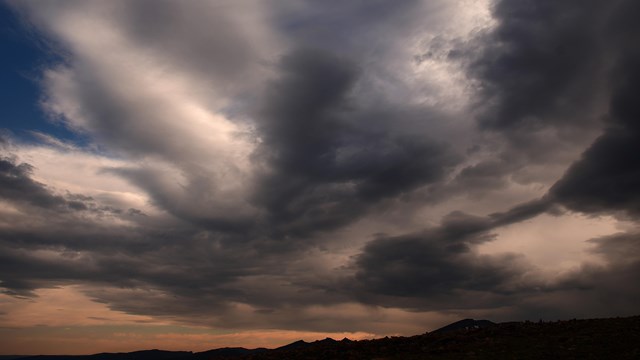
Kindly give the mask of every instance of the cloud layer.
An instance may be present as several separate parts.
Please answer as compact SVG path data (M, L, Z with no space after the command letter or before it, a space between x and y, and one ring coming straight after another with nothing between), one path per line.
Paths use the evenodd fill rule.
M45 289L70 286L114 311L175 323L221 328L383 333L407 332L406 323L440 322L446 314L488 316L498 319L619 315L637 313L640 302L637 277L640 261L637 225L640 179L638 171L640 54L637 2L625 0L598 2L500 0L492 3L477 1L330 2L292 1L190 2L188 1L18 1L8 3L64 60L42 72L42 106L53 121L89 140L83 146L39 132L32 143L4 133L0 163L0 285L6 295L29 299ZM584 240L573 256L580 266L551 275L517 248L486 254L481 247L496 240L498 230L546 216L565 217L578 213L619 228L621 232ZM554 252L554 245L538 238L537 243Z

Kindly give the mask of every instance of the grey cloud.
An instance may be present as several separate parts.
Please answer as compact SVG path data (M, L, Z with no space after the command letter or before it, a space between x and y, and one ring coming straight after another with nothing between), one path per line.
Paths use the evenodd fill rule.
M423 129L407 129L398 133L391 132L410 111L397 111L383 103L374 112L362 109L350 99L355 83L362 78L357 64L322 51L298 51L284 59L278 70L283 78L268 85L267 104L257 118L258 135L264 142L254 155L270 169L258 180L254 204L267 208L266 231L275 223L276 233L303 233L317 229L330 229L350 222L364 214L370 205L383 199L396 196L442 179L448 168L457 161L445 147L429 139ZM237 209L211 207L211 199L226 196L216 191L221 180L216 171L203 171L200 163L210 161L207 147L185 142L176 124L180 121L171 106L148 94L122 92L110 74L105 74L100 67L80 54L70 65L71 98L76 102L78 114L93 137L117 154L142 159L148 156L162 158L179 168L187 179L187 189L180 194L167 191L158 174L142 169L123 169L120 173L149 194L157 205L183 219L208 228L244 228L254 214L241 213L241 220L228 220L238 214ZM223 27L228 31L209 31L211 11L202 4L189 7L177 2L163 1L150 6L144 1L96 6L96 2L81 4L93 15L110 16L120 11L127 16L116 17L133 41L168 52L168 57L182 63L197 62L193 67L206 68L226 75L239 73L245 57L255 57L242 41L239 29L227 23L224 6L212 17L224 19L214 28ZM410 15L411 1L401 6L386 4L371 4L344 5L351 14L364 14L362 21L366 28L391 11ZM379 129L366 123L367 117L378 117ZM308 11L324 9L309 4ZM422 109L414 109L411 116L416 117ZM69 11L73 7L65 7L55 13ZM226 69L237 65L239 69ZM365 8L369 14L360 13Z
M182 1L168 0L137 0L133 1L119 1L115 7L118 22L139 46L151 49L158 55L170 61L178 68L186 68L202 77L209 78L219 85L232 86L240 76L245 75L253 63L258 61L259 54L252 46L251 41L243 31L244 24L235 23L228 8L234 8L234 2L218 2L214 4L203 2L190 3L187 7Z
M16 238L8 238L6 234L0 234L1 286L5 293L22 296L35 296L36 289L73 284L82 284L82 288L92 299L106 304L112 309L138 315L146 315L185 323L221 327L250 327L287 324L288 328L303 329L314 329L318 324L303 324L290 314L256 316L237 308L237 304L258 309L292 307L298 310L305 307L339 303L350 299L329 293L321 286L305 282L305 269L293 266L300 254L272 254L261 252L251 245L224 246L214 238L183 232L156 234L149 232L133 235L129 232L122 234L112 230L101 237L91 234L77 234L85 243L79 246L67 237L74 236L72 231L43 234L36 240L33 234L21 234ZM113 239L124 235L128 237L119 241ZM41 228L30 232L44 232ZM146 246L135 246L135 241ZM306 276L314 279L317 274ZM23 241L33 242L27 246Z
M638 186L640 186L640 177L637 170L640 166L635 155L640 151L640 139L637 135L623 128L610 129L601 137L584 153L583 158L571 167L563 178L552 187L551 192L561 203L574 210L590 213L605 212L628 212L636 217L640 212Z
M493 14L499 23L496 29L484 39L486 47L481 58L472 64L472 72L481 79L482 101L490 105L489 112L480 117L480 125L486 128L514 130L525 128L528 132L542 126L562 126L578 122L584 127L590 118L584 114L585 104L591 101L598 92L592 90L597 83L601 63L598 32L602 16L611 5L598 1L584 1L577 7L573 1L541 1L507 0L496 2Z
M81 283L92 298L116 310L159 317L167 317L191 324L223 326L255 326L256 321L220 317L221 313L242 315L235 311L232 303L244 303L263 308L277 308L283 304L336 303L336 296L328 295L319 286L303 281L305 270L291 265L302 254L298 250L275 247L241 232L219 224L201 223L186 215L187 223L155 216L139 216L136 211L126 211L101 205L99 200L80 194L53 195L52 190L32 179L31 166L17 163L9 156L1 160L3 185L0 197L30 215L9 213L3 215L3 221L12 224L0 230L0 288L3 293L20 297L35 297L38 289ZM288 326L305 328L291 317L280 321L289 322ZM205 231L211 226L217 231ZM261 319L265 325L270 321ZM302 294L312 292L313 296Z
M123 33L131 46L144 50L158 59L160 63L177 71L189 70L185 74L201 80L205 79L211 83L220 85L221 90L228 90L240 84L238 78L252 73L255 67L261 60L258 48L265 45L256 43L256 39L251 38L253 24L247 24L245 19L233 17L241 12L248 3L239 4L233 1L201 2L186 4L182 1L170 0L151 1L147 0L122 1L117 0L106 3L94 0L84 1L53 1L45 4L35 1L10 1L11 5L40 27L52 32L56 48L65 47L65 56L68 60L74 56L75 46L69 44L64 34L55 34L57 23L70 14L89 17L99 22L106 21Z
M548 196L544 196L543 198L534 200L517 205L505 212L489 214L489 216L493 221L492 223L494 227L518 223L546 212L555 215L559 214L561 210L557 208L553 202Z
M91 271L89 263L71 258L64 258L52 259L42 255L35 254L25 249L17 249L6 246L7 239L2 235L0 250L0 268L2 272L0 279L1 292L13 295L28 296L35 296L34 290L40 288L54 287L58 285L69 284L79 280L89 280L95 273Z
M81 283L86 287L104 290L92 290L89 294L97 301L106 302L111 308L136 314L177 317L184 322L221 326L249 326L226 318L222 324L219 312L232 311L232 303L245 303L259 307L280 307L283 303L300 304L336 303L338 297L326 294L320 286L304 281L305 267L293 266L294 260L305 254L304 250L275 248L256 238L244 239L246 235L215 225L216 231L206 231L207 226L193 221L187 223L155 217L142 216L126 211L106 210L94 198L78 194L67 194L52 205L42 200L52 196L47 188L31 180L28 165L17 165L4 159L2 164L10 175L17 173L20 186L14 188L30 190L20 196L3 193L3 199L30 212L28 218L20 214L9 214L2 220L13 224L0 230L0 286L5 293L17 296L36 296L36 289ZM60 211L65 204L81 207L83 211ZM109 221L115 219L126 220L130 225ZM146 302L152 300L158 305L152 308ZM136 301L130 299L131 292L138 292L135 297Z
M34 180L32 176L33 167L26 163L18 163L13 155L9 154L0 159L0 182L2 186L0 193L0 199L10 204L20 211L16 213L4 213L4 220L12 225L0 229L0 242L11 247L32 249L45 248L51 249L64 248L75 250L99 249L105 251L128 246L135 250L141 243L131 240L140 235L135 228L110 228L100 222L104 220L122 220L141 225L148 221L139 210L133 209L126 210L104 204L90 196L67 192L62 192ZM166 229L160 224L154 224L159 233Z
M494 240L493 229L528 219L550 210L552 203L545 198L516 206L503 213L495 213L485 217L479 217L455 211L444 217L440 225L417 233L392 237L383 236L369 242L355 260L356 276L349 285L354 287L358 296L364 301L391 306L398 306L419 309L431 309L490 308L516 304L524 295L540 292L543 283L533 275L535 268L527 262L523 255L511 253L492 255L479 254L474 246Z
M637 280L640 269L640 237L638 232L626 232L589 240L593 246L591 252L599 256L602 262L595 264L584 264L579 268L563 276L550 286L547 290L540 294L526 299L509 315L513 318L532 319L536 317L550 319L565 317L596 317L629 316L637 313L640 300L640 287Z
M488 190L504 188L508 181L504 178L511 173L512 167L506 165L504 161L496 160L490 160L466 167L457 175L453 182L456 191L468 191L472 192L480 190L484 192Z
M433 125L450 119L425 105L393 103L372 79L382 70L371 70L367 51L349 47L388 31L376 44L389 41L415 24L415 2L358 2L304 3L294 20L277 19L295 47L273 69L274 79L265 85L258 108L243 103L238 111L254 120L256 148L251 155L254 176L236 198L217 190L222 178L203 164L219 155L175 134L170 104L160 103L153 96L122 94L93 64L72 63L71 82L78 87L73 96L96 138L115 153L140 161L129 166L111 170L145 191L155 206L169 214L141 216L137 210L104 206L99 199L77 194L59 194L33 179L29 166L7 158L0 160L0 197L16 206L30 209L29 218L11 214L12 228L0 230L0 281L8 293L32 296L36 288L81 282L91 297L117 310L215 326L280 326L299 329L336 329L313 316L304 317L304 307L354 303L419 310L490 310L507 306L532 315L537 308L552 313L581 294L608 299L627 295L623 309L632 309L639 291L631 285L638 271L637 236L630 234L594 240L595 251L608 261L605 267L587 266L552 285L541 280L522 254L483 255L476 248L495 239L496 228L518 223L544 213L556 214L561 205L581 212L622 211L638 215L638 113L635 97L639 79L636 14L639 7L630 1L594 2L502 0L495 4L496 30L479 37L480 58L460 51L449 55L467 63L470 76L479 82L479 128L503 138L488 138L499 157L466 167L451 181L448 176L463 158ZM609 123L602 134L546 196L487 216L473 216L457 210L442 218L440 225L398 236L382 235L367 243L348 268L329 269L305 263L329 236L386 205L394 206L422 190L443 191L438 199L502 189L529 163L546 163L565 147L576 153L587 135L599 130L606 92L600 83L611 85ZM111 7L126 16L116 19L134 43L163 54L172 66L194 68L189 74L229 84L242 77L256 53L224 11L213 14L201 3L188 8L177 2L121 2ZM166 160L180 181L149 165L139 165L147 158ZM595 299L585 309L602 309ZM301 48L300 43L313 44L315 49ZM610 78L607 69L611 63L615 70ZM347 247L351 238L338 238Z
M582 158L570 167L564 177L553 186L550 192L560 202L574 210L586 212L625 212L636 217L640 212L638 204L640 200L640 175L638 171L640 163L636 155L640 149L640 106L635 99L640 92L640 48L637 41L640 36L640 29L632 14L640 14L640 6L634 1L620 1L608 20L605 35L610 42L607 48L607 53L614 63L612 73L608 81L611 91L609 107L609 121L603 134L583 153Z
M201 156L192 146L182 143L182 140L173 138L171 133L180 132L173 122L179 119L172 119L158 127L158 122L165 122L167 114L176 114L170 104L158 104L159 99L152 96L127 94L121 93L114 89L112 83L101 77L101 71L88 64L76 69L72 81L76 83L74 93L68 95L77 101L78 113L86 123L81 131L88 131L100 143L105 144L119 153L132 155L138 157L149 155L156 156L174 161L179 161ZM56 97L55 92L49 96Z
M169 296L180 296L194 299L205 298L209 300L216 298L218 303L231 302L239 291L228 285L237 278L264 269L260 264L266 256L258 257L253 249L241 246L233 248L217 246L215 239L207 239L186 229L168 229L160 232L157 226L152 229L129 229L111 226L100 229L93 224L83 224L80 218L72 222L50 221L47 228L37 227L26 229L0 232L0 254L3 260L0 266L2 286L7 292L28 295L35 289L65 284L80 283L109 288L158 289ZM173 311L173 307L165 307L166 315ZM138 314L151 314L140 307ZM206 303L202 302L200 309L205 307ZM115 301L113 307L120 305Z
M46 111L112 154L130 158L157 157L183 167L198 166L213 159L206 154L212 150L207 134L198 134L183 126L184 121L192 121L198 110L215 118L217 112L228 111L223 106L242 108L236 118L246 114L243 98L249 97L241 87L253 88L262 78L254 72L262 60L253 48L256 39L247 39L252 24L238 24L233 15L241 14L242 5L231 2L217 5L207 2L189 4L179 1L154 1L138 0L109 2L91 1L12 2L13 6L42 31L56 50L65 53L64 60L47 71L41 80L45 91L43 102ZM84 36L77 36L72 27L83 22L76 19L93 19L97 27L114 28L115 32L102 46L111 50L111 57L98 54L99 50L85 48ZM172 101L174 97L187 96L183 94L187 91L197 105L191 107ZM132 57L149 59L147 66L118 53L129 54L125 49L131 49ZM191 86L181 89L187 81ZM218 174L209 174L213 179ZM168 87L161 91L157 87Z
M91 197L80 194L76 194L68 192L59 194L53 189L33 179L32 174L34 169L29 163L18 163L16 158L10 152L6 152L6 156L0 157L0 198L13 203L19 206L33 206L37 209L27 209L31 212L43 211L48 212L85 212L100 216L117 216L124 215L123 210L110 206L101 204Z
M414 0L388 1L331 1L320 3L305 0L295 7L282 7L278 13L278 24L284 34L292 38L299 44L313 44L320 48L343 52L361 52L366 49L371 49L366 45L377 40L372 35L387 37L390 32L396 31L407 26L419 16L414 10L419 2ZM273 4L277 9L280 5L277 1Z
M609 236L589 240L594 246L592 252L601 255L607 260L610 265L628 264L640 261L640 234L631 232L629 233L621 233Z
M513 304L513 300L509 298L511 294L525 294L536 287L534 281L524 281L527 272L532 270L521 255L510 254L496 255L479 255L469 247L473 244L481 243L492 240L491 235L485 232L469 234L461 233L445 226L444 228L405 236L380 238L369 243L357 258L356 263L357 270L353 286L356 296L362 301L386 306L425 310L451 310L465 308L497 307ZM478 226L472 223L471 227Z
M518 206L508 211L481 218L456 211L445 217L440 227L427 230L423 233L375 240L369 244L358 258L356 277L346 282L337 274L328 273L324 281L305 275L309 268L292 265L294 259L307 256L308 246L293 246L289 242L283 248L264 239L243 240L241 235L231 235L227 229L216 227L214 232L203 232L195 220L188 225L139 222L137 227L103 226L70 213L45 213L33 215L47 219L43 226L22 226L18 220L13 229L0 232L0 253L7 258L2 268L2 285L7 293L31 296L36 288L81 282L88 286L104 287L103 291L91 290L89 295L116 310L159 317L176 316L183 322L222 326L252 326L261 321L293 328L315 329L319 326L331 328L329 324L303 324L279 311L271 312L251 321L219 316L220 311L236 315L232 303L246 303L258 309L281 309L284 305L300 309L310 305L331 305L357 300L372 304L416 308L446 308L452 297L466 293L484 293L483 300L455 303L461 307L488 306L511 303L510 293L524 291L520 282L529 269L522 257L514 255L486 256L474 253L473 246L492 240L491 229L526 219L548 210L548 202L543 199ZM92 203L92 198L77 194L67 196L74 201ZM116 216L129 216L124 210ZM147 306L150 300L158 306ZM364 196L354 192L351 197ZM114 287L130 290L116 291Z
M630 232L589 240L593 247L591 252L601 257L603 264L587 263L554 279L545 279L539 275L539 270L528 262L523 254L508 253L488 255L478 253L474 246L494 240L493 230L506 225L523 221L544 212L555 212L554 198L545 198L516 206L508 211L481 217L455 212L444 218L440 226L417 233L391 237L381 236L367 244L354 261L355 276L345 281L343 286L362 302L392 307L401 307L416 310L434 310L460 312L470 311L499 319L551 319L570 316L576 317L630 315L636 312L640 291L636 279L640 264L640 245L638 234Z
M496 154L494 159L471 167L462 172L457 180L462 186L468 184L491 190L503 188L511 182L540 182L545 184L561 175L560 169L573 161L598 134L603 126L602 121L606 113L607 92L606 87L610 53L606 46L609 41L604 30L607 17L616 2L584 1L578 6L571 0L552 1L502 0L493 4L492 13L497 25L488 32L479 34L474 40L455 49L455 61L465 64L468 76L474 81L475 92L473 98L476 120L482 132L499 136L491 139L488 146ZM531 174L528 168L541 164L540 174ZM496 174L492 177L483 176L482 172L490 169Z
M40 207L49 208L62 207L66 202L62 197L54 195L42 184L31 179L32 166L25 163L17 164L9 158L0 158L0 197L14 201L25 202Z
M216 206L211 205L215 198L220 204L224 199L225 195L218 192L208 173L195 171L182 173L187 181L181 186L177 186L174 180L167 180L167 174L159 170L147 167L137 167L135 168L120 168L106 169L105 172L113 173L121 176L147 192L156 206L167 211L176 217L188 222L197 227L231 233L251 232L253 226L258 220L257 216L241 206L216 204Z
M243 102L235 84L251 87L249 83L261 79L249 69L261 60L253 48L257 39L248 37L254 24L237 23L236 18L247 4L202 2L190 4L179 1L140 1L123 1L51 2L44 4L25 2L12 4L51 38L55 45L68 53L63 64L47 72L43 80L46 93L44 104L47 110L67 122L73 129L86 135L101 151L139 163L113 171L148 193L155 205L183 220L205 228L233 231L247 227L247 223L254 220L254 209L238 194L243 191L241 183L250 177L235 164L236 156L246 144L242 141L233 142L242 130L228 136L223 133L233 127L226 122L216 111L231 96L233 102ZM110 51L131 50L132 57L149 59L149 67L129 58L102 54L96 49L87 50L84 36L77 36L74 26L83 22L76 19L91 19L98 26L113 27L115 33L102 45ZM148 162L163 162L165 172L140 164ZM192 128L204 124L207 131L197 132ZM80 210L84 204L73 202L69 206ZM189 92L190 100L182 101L183 92ZM176 179L183 176L186 180L182 187ZM232 195L220 189L234 187ZM247 115L243 104L238 112ZM136 77L145 73L144 80Z
M470 62L469 72L480 84L481 114L478 119L481 129L502 134L510 146L502 150L497 160L486 162L464 169L455 182L494 189L504 185L507 178L514 178L534 163L549 163L566 158L565 152L577 154L580 145L596 131L603 132L549 191L549 198L576 211L638 213L636 159L633 155L638 152L638 132L636 123L640 112L633 97L639 92L637 67L640 59L637 41L640 31L631 14L638 14L637 5L630 1L601 2L588 0L577 7L570 1L531 1L505 0L495 3L494 14L499 26L479 39L484 47L479 58ZM485 176L486 171L493 172L495 176Z
M280 66L281 77L269 86L259 128L262 143L255 155L256 161L266 164L268 170L259 179L255 201L266 208L272 221L286 232L303 233L307 231L329 229L351 222L366 212L367 208L385 198L392 197L438 181L457 160L453 153L424 134L402 135L386 130L401 120L405 113L388 112L382 123L367 122L367 112L362 110L351 91L360 74L356 65L343 58L319 50L300 50L284 57Z

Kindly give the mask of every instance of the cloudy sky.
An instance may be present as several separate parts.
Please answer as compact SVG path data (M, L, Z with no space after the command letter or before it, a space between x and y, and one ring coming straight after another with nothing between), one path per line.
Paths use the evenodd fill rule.
M508 0L330 0L124 0L102 1L11 0L0 3L0 94L0 352L66 354L146 349L201 350L225 346L277 346L299 339L414 335L468 316L499 321L625 316L640 312L640 2L632 0Z

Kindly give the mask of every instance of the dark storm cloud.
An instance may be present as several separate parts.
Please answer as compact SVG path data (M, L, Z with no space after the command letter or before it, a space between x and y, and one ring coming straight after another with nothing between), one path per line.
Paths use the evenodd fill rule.
M3 177L2 200L29 214L27 219L19 213L3 213L3 221L12 225L0 228L0 284L3 293L18 296L37 296L36 289L81 283L91 290L89 295L116 310L153 316L176 316L187 323L248 326L245 320L224 319L225 324L220 323L220 312L233 312L229 305L236 302L267 308L277 308L283 304L336 303L337 296L329 295L312 281L306 282L304 266L293 266L294 260L305 254L292 249L273 248L267 243L256 244L257 239L244 239L238 231L218 224L200 224L193 219L184 222L140 216L135 209L121 210L100 205L98 200L79 194L54 195L51 190L31 178L32 167L27 164L17 164L8 157L0 162ZM215 232L205 231L209 227L215 227ZM130 225L121 225L117 221L125 221Z
M489 215L489 217L492 221L492 225L495 227L518 223L534 217L545 212L552 214L559 214L561 210L556 207L551 199L547 196L540 199L534 200L517 205L505 212L494 213Z
M472 73L480 79L480 96L484 102L479 122L482 129L502 134L509 142L509 146L499 158L465 168L457 176L453 183L484 189L495 189L505 185L503 177L510 176L523 165L522 158L538 161L553 153L553 149L542 149L534 134L545 129L562 132L569 128L598 128L597 120L606 117L605 131L542 199L517 206L506 212L480 218L454 213L444 218L441 226L419 233L393 237L382 237L368 243L355 261L361 299L380 304L420 308L479 308L508 305L515 306L520 316L529 316L539 310L540 314L574 313L611 315L603 310L604 299L620 299L620 311L631 314L637 309L638 236L633 234L625 234L594 240L595 252L606 259L607 266L586 265L557 283L545 283L527 275L534 269L516 255L479 255L472 246L492 240L491 229L523 221L544 212L556 213L558 204L580 212L625 212L635 215L639 212L640 164L635 155L640 152L640 102L636 101L640 90L640 27L632 14L640 14L640 5L632 0L609 3L587 1L578 6L569 1L504 1L496 3L494 15L500 24L488 36L489 42L480 59L471 66ZM588 299L573 312L566 306L582 296ZM609 108L596 106L608 100ZM538 149L547 155L535 154Z
M565 176L551 188L551 193L562 203L573 210L591 213L625 211L635 216L640 215L640 175L638 171L640 164L637 155L640 150L640 136L628 129L618 127L609 129L583 154L583 158L571 167Z
M606 2L590 0L581 2L579 7L571 0L551 1L506 0L497 2L492 13L500 24L482 41L486 41L481 58L472 64L471 70L480 80L482 101L489 106L488 112L479 119L483 128L512 131L522 129L530 131L546 126L562 126L576 122L584 125L590 119L582 115L582 110L597 93L594 88L601 63L598 32L603 16L610 6Z
M550 191L550 197L574 210L588 212L621 211L638 214L638 186L640 179L637 173L640 164L634 154L638 153L640 110L638 103L640 76L638 71L640 30L634 16L640 13L637 3L632 1L586 1L577 6L571 1L531 1L506 0L495 3L494 15L499 25L482 40L486 46L479 59L471 62L470 72L480 83L480 98L484 105L479 121L481 128L502 134L510 144L497 159L466 168L457 176L457 182L497 189L520 168L559 155L563 148L571 147L573 133L604 127L604 131ZM556 144L548 144L535 133L556 137ZM485 176L490 171L494 176Z
M255 201L266 208L275 226L283 226L283 231L304 233L309 231L330 229L350 222L362 215L369 207L383 199L396 196L442 179L447 170L456 160L452 153L442 145L430 140L426 134L400 135L386 129L376 129L375 121L366 118L367 115L380 117L380 114L369 114L359 107L355 97L351 96L352 89L359 76L359 70L356 65L342 58L320 50L300 50L283 58L280 67L281 77L269 86L259 128L262 143L255 155L257 161L265 163L267 168L259 182ZM386 110L384 122L389 127L401 122L405 113Z
M309 269L296 264L305 253L286 254L261 251L251 244L240 242L233 246L216 239L215 235L174 229L159 230L157 225L152 228L135 231L104 227L98 234L95 227L83 229L78 218L73 226L65 224L67 229L31 228L20 233L0 232L0 279L3 293L20 296L37 296L37 289L82 283L84 291L94 300L105 303L112 309L133 314L167 318L183 323L222 327L274 326L286 323L293 328L316 328L315 324L302 324L289 314L253 316L252 310L242 312L233 304L245 304L256 309L279 309L285 306L293 307L324 304L334 304L348 299L337 294L331 294L317 284L318 273L308 273Z
M608 41L606 52L614 63L609 80L611 91L607 127L604 132L583 155L581 159L571 166L563 178L549 191L562 203L574 210L586 212L614 212L621 211L636 216L640 214L640 159L637 155L640 151L640 73L640 26L634 16L640 14L640 4L633 1L621 1L614 9L605 28L605 35Z
M32 166L25 163L17 164L9 158L0 158L0 197L4 199L29 203L29 204L40 207L49 208L63 206L66 202L62 197L53 195L44 185L31 179Z
M244 292L233 284L238 278L256 273L282 272L284 264L278 266L269 254L258 254L255 248L241 244L232 247L220 245L222 241L192 228L177 225L169 226L158 223L126 227L100 224L99 220L95 221L71 214L54 212L32 213L29 221L25 223L23 218L14 219L13 228L0 230L0 280L4 293L33 296L36 289L79 283L89 286L102 287L109 296L103 299L96 297L100 301L111 301L112 307L125 309L130 300L125 296L116 301L117 296L106 290L113 288L130 289L154 289L165 297L170 304L176 297L191 298L192 308L190 314L194 318L227 302L243 298ZM155 313L151 308L138 307L134 313L153 315L173 314L180 305L169 306L165 303L164 314Z
M355 297L365 303L419 310L448 310L461 311L472 308L474 312L491 314L498 319L533 319L542 318L610 316L618 314L630 315L635 314L640 296L640 288L637 284L637 275L640 270L640 236L636 233L621 233L587 241L593 245L590 251L604 261L603 263L584 263L581 267L567 272L555 279L543 279L534 265L527 262L525 255L515 253L479 254L474 246L494 240L493 230L499 227L520 222L545 212L556 213L553 200L549 197L519 205L503 213L495 213L485 217L477 217L458 212L451 213L444 218L440 226L417 233L392 237L384 235L368 243L355 259L355 277L341 284ZM610 311L613 303L616 311Z
M67 258L49 259L41 255L35 254L28 250L24 249L17 249L6 246L7 240L2 233L2 245L0 245L0 269L2 272L0 279L3 293L25 296L35 296L34 290L40 288L52 287L63 284L68 284L80 280L88 280L95 276L95 272L91 268L91 264L84 261L73 261L79 259Z
M204 280L189 273L194 267L185 267L193 253L183 253L183 257L177 256L172 246L177 240L190 241L193 251L202 251L203 244L199 242L194 234L197 230L171 223L164 224L149 220L136 209L125 210L103 205L93 197L68 193L59 196L51 189L32 179L33 168L27 163L17 163L10 153L0 160L0 199L20 211L3 213L3 222L11 225L0 228L0 281L7 294L33 295L32 291L38 288L80 282L96 283L126 286L136 283L155 283L159 286L193 286L193 279ZM209 276L207 281L213 280L212 273L224 278L224 271L201 271ZM111 226L113 220L130 222L130 226ZM224 258L236 258L226 253ZM226 275L233 271L229 265ZM217 259L212 253L210 260ZM219 264L226 263L218 259ZM176 269L182 269L181 275Z
M485 217L472 216L461 212L454 212L444 217L440 226L417 233L393 237L383 236L368 243L355 261L356 273L354 283L348 286L355 288L358 296L363 300L388 306L401 306L419 309L441 309L497 307L515 303L521 296L538 291L541 283L529 274L535 270L521 254L481 255L473 247L493 240L495 235L491 233L493 229L532 218L550 209L550 203L546 198L519 205L503 213L495 213Z
M429 139L423 131L394 131L405 117L418 117L419 108L412 111L394 109L383 104L373 111L360 109L360 105L351 102L350 93L361 76L357 57L354 63L329 53L336 50L323 41L311 41L327 51L298 51L286 57L278 70L283 78L272 83L263 111L256 120L263 146L256 152L268 169L258 181L255 204L267 210L266 232L297 233L334 228L358 218L373 204L440 180L455 160L447 149ZM185 142L179 124L182 114L154 94L122 91L111 78L120 74L100 71L104 64L74 53L75 48L70 46L75 61L69 63L68 82L74 86L64 88L74 100L76 115L96 140L119 154L141 159L147 156L159 157L178 167L186 179L182 193L166 187L166 174L146 169L121 169L116 171L152 196L154 204L195 225L225 231L248 227L247 223L257 221L245 212L216 208L206 201L226 196L215 191L221 186L217 171L224 173L226 169L205 171L200 164L211 161L207 142ZM161 52L157 59L193 69L197 73L211 72L236 81L249 61L258 57L244 40L244 31L224 12L234 10L231 3L214 8L200 4L185 6L181 2L163 1L157 2L135 1L104 4L93 2L50 6L51 15L62 16L67 12L77 15L75 9L83 9L92 16L116 19L127 39L144 49ZM340 17L340 27L320 27L342 33L356 22L360 27L349 38L356 40L369 33L365 30L384 19L386 25L398 22L396 16L410 15L415 2L409 0L401 5L382 2L371 5L367 3L339 4L346 12L335 9L325 16L309 15L317 20ZM329 10L311 3L303 6L306 15ZM316 40L335 37L335 33L323 35L311 30ZM369 118L384 126L368 125ZM48 15L43 19L36 17L38 23L47 23ZM303 43L292 31L286 34ZM307 30L315 26L303 19ZM54 35L62 36L59 29L53 26Z
M495 255L480 255L470 252L465 241L448 241L428 232L423 234L374 240L364 250L357 260L358 269L355 286L356 296L362 301L384 306L399 307L427 310L497 307L507 305L505 298L514 293L525 293L533 284L519 284L529 267L522 255L511 254ZM483 242L488 240L482 237L466 239L471 242Z
M371 297L377 301L416 307L451 306L466 306L467 300L458 300L463 293L477 292L491 297L490 306L521 303L523 294L534 296L543 285L533 279L522 281L531 269L515 255L485 256L474 253L473 245L492 240L491 230L497 227L520 222L544 212L557 212L556 204L562 204L573 210L588 212L625 210L637 214L640 163L636 160L640 142L638 127L640 105L634 100L640 92L638 52L639 27L631 14L640 14L637 2L621 1L614 4L590 1L577 6L571 1L504 1L495 4L494 15L500 24L482 41L488 41L479 60L471 63L471 73L479 78L483 108L479 121L482 129L502 133L511 144L499 158L465 168L456 177L454 184L483 189L494 189L505 185L504 177L512 175L523 163L518 151L531 161L545 157L534 153L540 144L535 137L527 139L528 135L547 128L553 129L598 127L594 121L602 115L588 113L599 109L591 104L610 97L609 121L604 132L544 198L483 218L476 218L454 213L443 219L440 227L404 236L379 238L368 243L356 260L357 279L365 298ZM607 269L585 267L570 281L546 288L545 296L552 292L562 298L588 284L593 288L590 296L612 297L624 289L637 265L617 257L606 256L611 263ZM606 255L623 244L636 252L636 239L623 235L624 241L609 239L599 241L598 252ZM610 83L611 93L599 92L601 83ZM474 306L485 307L481 296ZM620 278L607 286L606 279ZM613 62L613 72L608 68ZM541 149L549 154L550 149Z
M492 14L497 23L495 27L454 52L455 59L466 64L468 74L475 83L474 98L477 124L482 132L499 136L482 145L497 153L492 159L465 169L455 181L462 187L469 183L471 191L479 185L479 191L500 189L513 181L523 183L554 181L561 170L551 166L564 166L575 158L601 130L601 119L605 116L607 97L606 88L609 59L605 44L610 41L602 32L614 2L591 0L581 2L578 7L572 0L551 1L503 0L493 3ZM529 169L533 166L543 164L547 169L532 173ZM491 171L494 176L486 176L487 171Z
M506 166L504 161L498 160L489 160L463 168L453 181L456 191L466 191L474 192L479 190L483 191L502 188L506 186L508 182L505 177L510 174L512 167Z
M7 293L33 296L38 288L81 283L93 299L121 311L214 326L317 328L319 319L308 325L300 314L303 307L356 303L423 310L490 309L512 305L530 313L548 303L550 309L582 292L607 299L628 296L627 310L638 297L637 288L629 285L639 269L638 235L628 234L594 240L595 252L607 260L606 267L587 266L550 285L536 276L536 269L521 254L480 254L477 247L495 239L494 230L547 213L556 214L560 205L582 212L623 211L638 215L640 132L638 123L640 82L637 15L639 6L630 1L599 2L501 0L495 4L496 29L480 37L480 57L468 58L465 52L450 54L469 65L469 74L479 83L480 130L493 135L485 145L499 155L463 168L451 181L449 175L463 160L453 144L462 140L444 137L436 124L450 119L425 105L394 103L385 86L374 87L393 51L379 55L366 40L392 43L391 47L408 45L395 38L416 23L416 2L307 2L277 21L295 48L272 69L275 78L250 96L263 100L258 109L242 102L234 111L250 118L254 127L250 171L234 173L223 165L238 158L221 159L227 143L211 149L212 137L197 138L179 125L186 121L170 97L158 97L146 87L129 92L128 76L80 54L59 74L74 91L66 95L95 140L132 162L127 166L103 170L106 175L116 174L143 190L161 215L139 216L140 210L112 208L81 194L60 193L34 180L31 167L8 158L0 158L0 197L29 216L6 212L8 227L0 230L0 281ZM128 45L158 54L161 63L222 86L241 82L256 55L239 25L221 8L219 13L201 3L186 8L182 2L135 1L110 4L78 2L95 18L114 13ZM317 255L336 257L320 243L370 213L399 204L421 190L442 191L438 200L506 188L529 163L545 163L562 147L575 147L573 131L598 131L598 121L606 111L607 91L611 92L609 119L604 132L545 197L485 216L473 216L457 210L442 218L439 226L398 236L379 235L354 256L350 268L315 263ZM217 190L237 181L250 184L228 193ZM337 238L346 248L359 239ZM547 130L559 137L546 140ZM314 44L312 50L298 44Z

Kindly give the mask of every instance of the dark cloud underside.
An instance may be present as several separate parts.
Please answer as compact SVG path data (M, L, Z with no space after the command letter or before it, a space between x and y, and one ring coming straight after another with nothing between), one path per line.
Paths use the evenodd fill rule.
M455 161L455 157L442 145L430 139L426 134L398 135L382 130L372 130L351 91L360 74L356 65L347 60L323 51L306 49L297 51L283 58L280 67L282 76L267 87L266 103L261 113L260 131L262 143L255 155L256 161L265 163L267 169L258 183L255 201L266 208L276 229L301 234L316 230L328 230L355 220L382 199L392 197L441 180L446 171ZM406 114L389 112L383 122L389 126Z
M640 32L640 27L634 19L634 15L640 14L640 6L635 2L621 2L614 9L611 17L605 28L608 41L605 53L612 59L613 65L609 79L611 91L607 127L604 132L551 190L560 202L577 211L594 212L622 211L637 216L640 210L640 161L637 155L640 150L640 103L637 98L640 93L640 46L637 41L637 37Z

